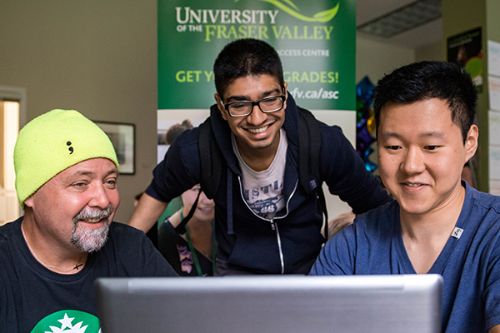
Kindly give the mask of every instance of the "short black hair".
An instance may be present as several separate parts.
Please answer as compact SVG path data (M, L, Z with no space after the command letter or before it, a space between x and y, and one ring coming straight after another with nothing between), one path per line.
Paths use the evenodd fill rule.
M282 64L278 54L273 47L261 40L248 38L246 39L240 39L227 44L219 54L214 64L214 78L217 92L222 99L228 85L238 78L250 75L260 75L267 74L276 78L281 87L284 88L284 82Z
M447 101L451 114L452 120L461 130L463 138L463 142L465 143L469 129L473 123L476 110L477 100L477 90L469 74L463 69L456 64L448 62L428 61L424 61L404 66L394 71L380 80L375 90L374 105L374 109L377 132L379 124L381 109L386 103L390 102L408 104L433 98L436 98Z

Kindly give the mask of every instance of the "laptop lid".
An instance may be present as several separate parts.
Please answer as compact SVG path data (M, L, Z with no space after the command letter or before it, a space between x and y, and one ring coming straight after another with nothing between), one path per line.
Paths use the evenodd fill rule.
M391 275L371 276L260 276L197 278L101 278L96 281L97 306L103 333L152 332L175 332L244 333L257 332L261 333L294 332L385 332L411 332L432 333L440 331L442 280L440 275Z

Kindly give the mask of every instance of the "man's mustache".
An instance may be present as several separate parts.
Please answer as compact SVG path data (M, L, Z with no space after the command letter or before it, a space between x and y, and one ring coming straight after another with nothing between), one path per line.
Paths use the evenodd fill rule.
M96 208L85 207L72 219L75 224L79 221L83 221L94 220L98 219L99 221L103 219L107 219L113 212L113 208L109 204L108 207L104 209Z

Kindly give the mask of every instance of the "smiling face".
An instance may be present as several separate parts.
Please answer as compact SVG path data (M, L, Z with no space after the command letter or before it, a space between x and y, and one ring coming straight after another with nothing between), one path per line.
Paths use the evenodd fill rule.
M461 184L461 175L464 163L475 154L477 146L478 133L477 126L472 125L469 131L464 145L460 128L452 121L451 112L446 101L435 98L407 104L388 103L382 107L377 135L379 164L380 175L384 184L400 205L402 214L424 214L440 210L446 212L447 208L462 204L464 190Z
M249 152L254 155L261 149L264 155L266 149L277 149L279 142L279 132L284 122L285 118L286 100L282 109L278 111L270 113L263 113L258 106L254 106L253 111L250 115L243 117L231 117L221 103L220 98L225 103L240 101L256 101L266 97L287 94L286 89L286 81L283 89L276 78L267 74L261 75L250 75L238 78L228 86L224 93L224 96L215 95L218 107L223 117L227 122L235 136L236 142L241 153Z
M213 200L207 198L205 194L201 192L197 207L193 215L194 219L202 221L213 221L214 217L215 204ZM200 185L195 185L191 190L186 191L181 195L183 204L183 212L184 216L187 216L192 207L193 204L197 197L200 190Z
M42 186L35 193L25 200L25 205L32 211L39 234L50 243L56 243L62 247L75 247L82 252L94 252L104 245L109 227L120 201L117 186L118 171L114 163L104 158L95 158L78 163L64 170L55 176Z

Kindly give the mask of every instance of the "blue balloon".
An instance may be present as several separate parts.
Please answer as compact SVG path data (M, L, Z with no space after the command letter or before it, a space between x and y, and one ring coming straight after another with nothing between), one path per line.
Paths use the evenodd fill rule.
M366 75L356 86L356 94L357 120L356 149L358 153L362 158L365 164L366 169L371 172L372 172L379 167L377 165L369 160L369 155L374 151L370 146L375 140L368 131L367 126L367 122L370 116L369 110L374 98L375 86Z
M365 101L368 106L369 107L370 107L373 101L375 86L367 76L365 76L357 85L357 95L361 100Z
M369 160L369 155L373 152L373 148L369 147L368 148L365 152L363 159L365 163L365 168L370 172L372 172L378 168L378 165L374 163Z

